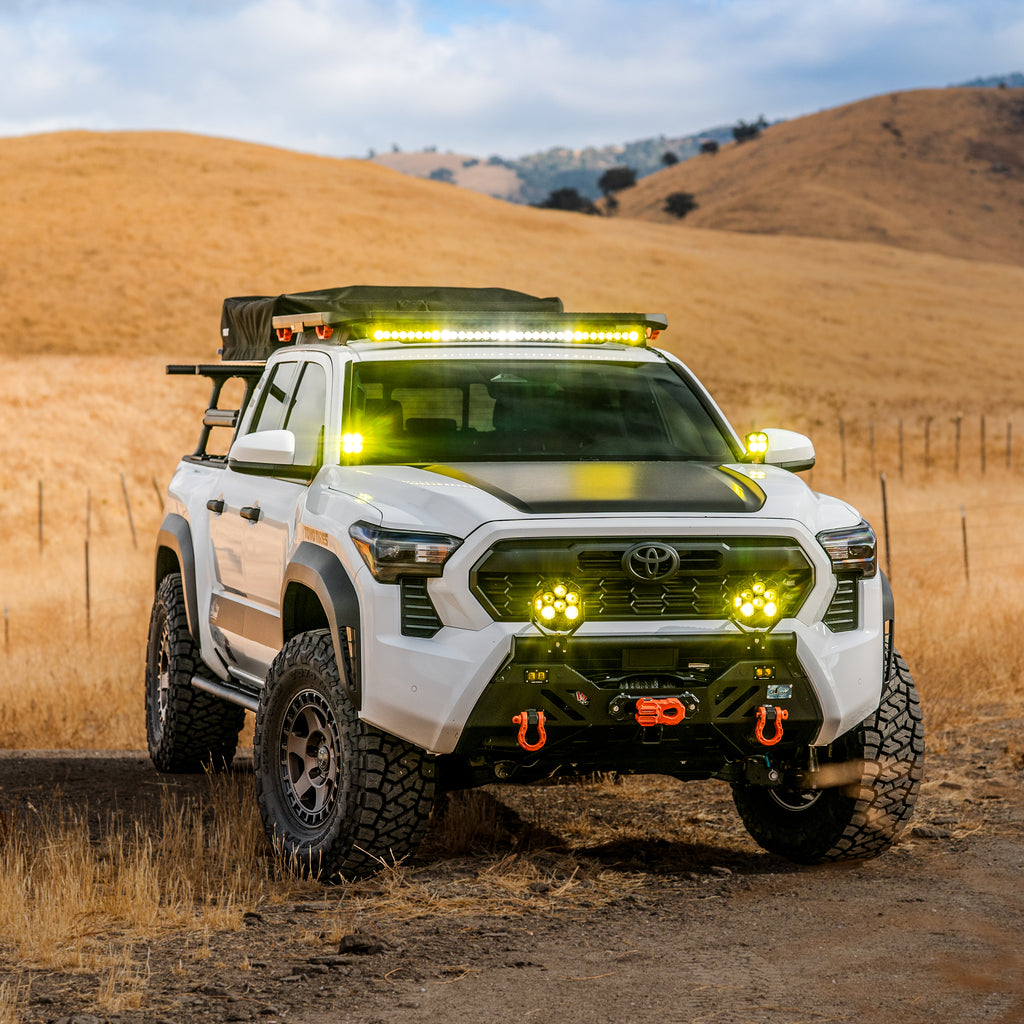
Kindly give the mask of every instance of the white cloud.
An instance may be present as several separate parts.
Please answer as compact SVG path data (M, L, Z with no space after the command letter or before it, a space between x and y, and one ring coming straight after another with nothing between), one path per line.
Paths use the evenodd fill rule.
M397 143L410 150L432 144L468 153L515 155L557 144L581 145L684 132L755 116L789 116L893 89L946 84L978 75L1015 70L1024 37L1024 14L1012 0L536 0L481 5L440 0L112 0L0 0L0 61L6 83L0 94L0 131L9 134L62 127L175 129L223 135L324 153L357 155Z

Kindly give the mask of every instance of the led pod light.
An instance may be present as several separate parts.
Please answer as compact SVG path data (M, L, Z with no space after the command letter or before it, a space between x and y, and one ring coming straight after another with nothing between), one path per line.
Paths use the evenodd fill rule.
M570 580L546 581L530 601L531 620L544 633L571 634L583 623L585 615L583 596L579 586Z
M769 439L767 433L761 431L757 431L746 435L745 442L746 449L751 461L758 464L764 462L769 448Z
M782 611L778 585L772 581L754 577L739 588L732 596L730 612L732 620L745 631L768 631L780 620Z

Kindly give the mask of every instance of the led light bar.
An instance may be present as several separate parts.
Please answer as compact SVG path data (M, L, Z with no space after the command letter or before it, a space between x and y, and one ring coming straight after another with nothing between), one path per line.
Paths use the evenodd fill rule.
M359 341L413 343L525 343L645 345L667 328L667 318L659 314L620 313L507 313L469 312L460 310L449 312L381 312L354 318L323 312L276 316L271 323L282 339L286 336L299 340L303 332L314 328L320 340L336 337L340 343Z

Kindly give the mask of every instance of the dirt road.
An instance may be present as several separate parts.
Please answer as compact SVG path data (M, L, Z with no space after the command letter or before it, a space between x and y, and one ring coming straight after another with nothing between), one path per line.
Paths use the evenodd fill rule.
M400 884L431 897L420 912L385 911L396 880L362 883L362 888L320 887L246 913L241 929L206 935L210 953L202 965L181 969L188 935L163 932L134 947L134 956L149 960L143 1008L104 1014L90 999L97 982L87 971L18 970L17 977L31 989L21 1014L27 1021L108 1020L348 1022L487 1022L789 1024L800 1022L1024 1022L1024 761L1016 740L1024 724L1020 719L991 723L987 742L931 752L917 812L901 844L879 859L845 866L800 869L759 850L743 833L724 783L659 784L646 796L636 787L562 785L528 790L493 788L500 835L486 852L444 857L431 839L416 862L403 868ZM151 821L162 792L201 796L209 783L203 777L159 777L141 753L2 752L0 756L0 810L16 822L59 792L64 805L87 809L98 830L113 806L123 811L123 828ZM535 866L539 881L513 886L496 902L494 880L513 855ZM0 977L17 967L5 938L0 936Z

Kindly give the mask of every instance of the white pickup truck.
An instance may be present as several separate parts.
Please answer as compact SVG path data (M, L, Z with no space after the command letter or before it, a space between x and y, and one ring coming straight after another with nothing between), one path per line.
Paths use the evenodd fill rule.
M254 758L259 804L269 836L323 877L364 873L416 850L439 790L598 772L647 773L728 781L747 831L765 848L804 863L874 856L893 843L913 811L925 757L921 715L913 682L893 643L895 613L870 526L845 502L815 493L796 475L815 461L810 440L772 428L740 438L693 374L674 356L651 346L667 322L652 314L564 312L561 302L498 289L352 287L300 294L225 300L222 362L168 368L213 380L199 445L174 473L156 551L156 591L148 642L146 689L149 748L155 766L172 773L231 763L246 708L256 713ZM221 408L222 387L233 377L246 382L240 410ZM227 456L209 452L211 430L234 431Z

